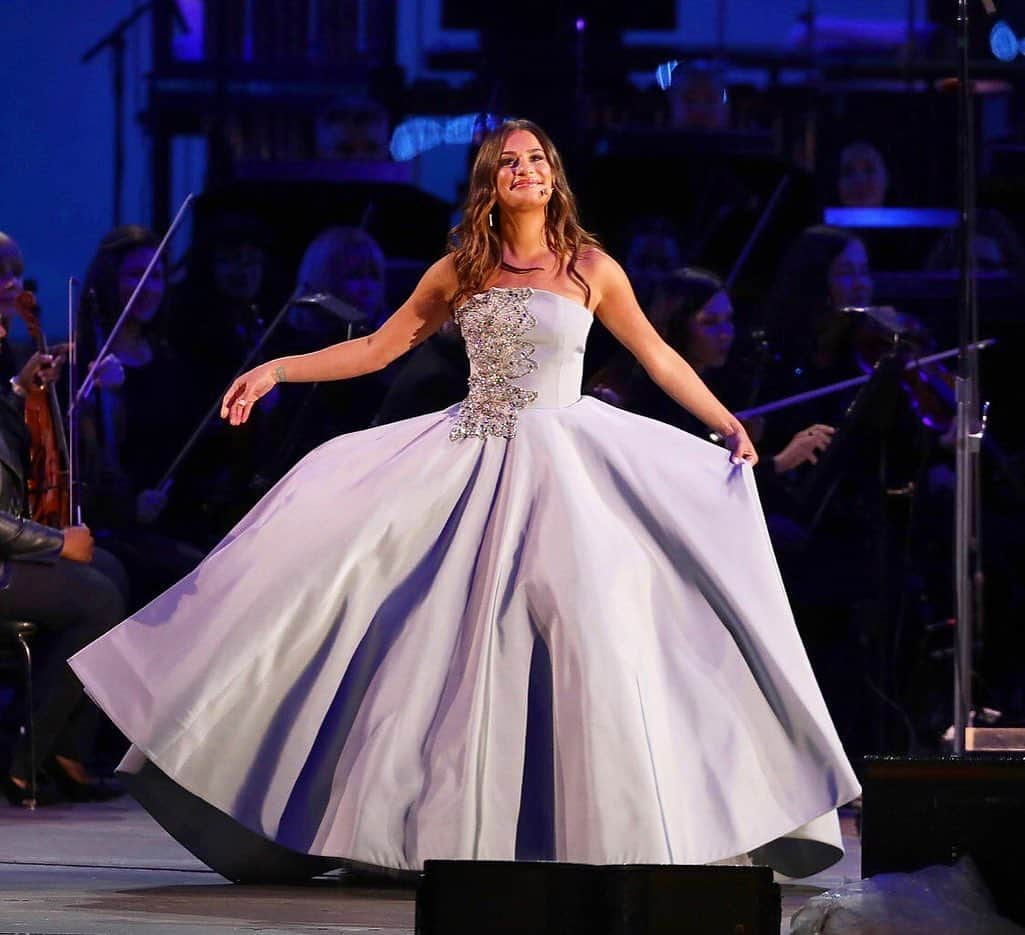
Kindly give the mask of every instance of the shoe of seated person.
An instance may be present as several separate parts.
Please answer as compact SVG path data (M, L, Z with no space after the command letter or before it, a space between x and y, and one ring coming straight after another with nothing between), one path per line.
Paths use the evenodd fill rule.
M0 789L10 805L17 807L32 808L53 805L59 802L60 798L52 787L45 783L37 783L36 794L32 796L27 784L22 785L23 779L19 783L10 773L2 773L0 777Z
M82 782L72 777L56 758L50 758L46 764L47 773L53 780L60 797L73 803L100 802L112 800L125 794L124 788L116 781L111 779L91 780Z

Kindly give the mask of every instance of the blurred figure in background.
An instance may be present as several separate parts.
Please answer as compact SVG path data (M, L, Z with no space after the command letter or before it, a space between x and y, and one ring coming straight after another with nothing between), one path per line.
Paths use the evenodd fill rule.
M1025 291L1025 243L1003 213L994 209L983 209L978 215L973 248L976 273L991 278L1003 276L1009 278L1012 288L1019 292ZM960 276L960 262L956 231L952 230L943 235L931 250L924 267L930 272L946 272L953 276Z
M388 151L390 128L387 110L376 101L343 99L334 103L318 116L316 123L316 156L321 159L354 160L390 160Z
M332 296L351 309L344 318L329 309L329 304L320 306L309 303L294 305L288 315L288 324L293 331L315 341L323 337L330 339L335 334L338 340L345 339L350 323L354 328L354 333L368 333L376 329L390 311L386 306L385 257L380 247L370 235L360 228L339 226L326 229L316 236L304 252L297 275L297 281L305 295L322 294Z
M182 361L167 342L162 312L167 274L165 261L156 264L99 372L97 385L81 414L83 501L86 520L94 527L98 541L116 555L129 571L133 605L140 606L195 567L202 555L195 547L165 533L160 521L168 502L168 490L156 486L191 431L195 388ZM87 271L82 288L83 301L79 321L79 359L87 364L94 360L155 254L160 239L148 229L133 225L116 228L103 237Z
M259 339L266 324L282 297L273 268L273 237L265 224L256 218L235 213L228 213L211 218L198 228L187 257L185 278L170 294L167 334L171 345L193 374L197 394L204 406L214 399L235 374L250 349Z
M185 365L192 382L188 413L189 432L200 431L199 441L179 469L166 515L167 528L207 548L219 541L252 502L248 489L257 461L255 453L256 431L228 433L216 418L201 426L201 420L260 340L283 299L283 287L274 251L275 239L266 224L256 216L230 211L204 218L198 226L187 257L185 277L169 295L168 332L171 346Z
M839 163L839 172L837 182L837 194L841 205L847 207L879 207L885 204L889 182L888 171L882 155L874 145L866 141L856 141L846 146L841 153Z
M633 223L624 251L624 267L634 286L638 304L648 315L656 292L662 281L681 265L683 252L679 230L670 218L649 215ZM620 385L626 379L634 364L634 359L597 319L589 336L585 353L584 376L602 383Z
M716 65L702 62L678 65L672 76L672 82L668 90L669 102L669 126L673 129L704 130L711 131L728 129L730 122L730 108L728 91L722 72Z
M786 368L806 368L811 365L821 372L821 382L826 382L833 375L824 371L850 370L850 361L840 359L852 349L848 340L854 319L844 314L841 309L854 306L862 307L871 304L874 288L866 247L856 235L835 227L820 225L806 229L785 254L767 301L764 319L771 343L781 355Z
M649 308L656 291L662 282L682 265L682 251L679 229L669 218L653 216L640 220L635 224L625 252L625 268L635 286L635 293L642 308Z
M362 229L342 226L325 229L307 247L296 275L302 298L290 308L285 321L265 353L269 357L306 353L322 346L374 331L390 311L386 306L385 257L378 243ZM379 408L394 372L390 369L349 381L304 385L281 385L265 410L261 431L275 443L264 446L273 456L257 467L256 491L266 490L306 453L334 436L367 427Z

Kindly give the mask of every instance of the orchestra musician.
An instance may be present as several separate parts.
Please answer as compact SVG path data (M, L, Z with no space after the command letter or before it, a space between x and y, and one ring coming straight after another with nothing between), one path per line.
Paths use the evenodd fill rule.
M651 304L650 318L658 333L725 399L735 394L736 374L730 372L727 364L735 337L733 304L724 282L712 272L685 266L665 276L656 287ZM604 401L703 436L702 426L684 410L664 403L660 393L642 368L634 366L623 376L619 368L611 367L591 384L591 392ZM819 454L829 445L834 429L828 424L810 424L800 428L772 458L763 458L757 471L760 478L783 474L807 463L815 463Z
M177 530L169 531L161 522L170 494L156 483L188 434L197 405L186 369L165 338L162 311L167 271L161 261L144 284L126 322L115 338L110 360L104 360L97 387L81 410L83 501L99 541L123 562L131 578L133 606L141 606L197 565L203 554ZM83 300L79 323L80 361L92 362L156 253L159 238L146 228L130 225L114 229L102 238L83 281ZM168 392L173 387L175 403L168 406Z
M61 796L78 801L105 799L118 790L94 781L86 769L95 712L65 659L118 623L127 613L120 585L125 575L114 557L97 548L87 526L50 527L31 520L26 476L33 454L25 424L25 403L59 378L64 354L34 354L17 370L6 346L7 329L23 290L23 257L15 240L0 233L0 340L3 344L4 379L0 380L0 618L35 623L41 631L34 667L34 711L36 766L44 769L56 788L44 784L36 795L35 804L49 804ZM11 763L0 775L4 795L11 804L28 804L30 764L25 736L14 747Z
M269 357L305 353L327 344L372 333L387 316L385 255L375 239L360 227L337 226L324 229L309 243L300 262L295 284L301 299L290 307L284 322L270 340ZM396 368L341 383L320 383L302 387L282 386L266 407L260 425L272 457L258 467L258 488L263 492L306 453L338 434L366 428L382 403Z
M797 425L812 423L836 427L829 451L818 465L805 466L790 483L788 498L773 501L773 509L790 519L788 548L777 547L777 556L812 663L821 678L827 703L848 748L861 753L886 749L885 725L893 720L891 703L900 686L879 682L896 678L898 656L909 649L929 620L904 620L909 613L927 613L930 603L923 589L921 517L931 511L922 481L937 450L938 438L923 425L901 385L903 344L866 314L844 310L871 306L875 288L865 243L849 231L822 225L806 229L789 248L780 266L764 312L767 329L777 353L758 402L779 399L861 375L874 375L863 387L829 395L769 415L763 444L770 447L789 437ZM867 695L890 710L863 704ZM894 632L905 637L898 647Z

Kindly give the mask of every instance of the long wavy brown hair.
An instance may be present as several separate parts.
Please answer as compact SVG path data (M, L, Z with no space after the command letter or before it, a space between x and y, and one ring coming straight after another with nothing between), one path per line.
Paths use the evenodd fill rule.
M502 259L502 246L499 234L500 218L492 227L488 220L491 212L498 214L496 184L500 158L509 135L516 130L528 131L537 138L552 169L553 193L546 207L545 238L546 247L565 263L568 275L582 287L586 296L585 305L590 305L591 287L577 269L580 253L586 247L600 247L599 241L581 226L574 196L569 186L561 158L549 136L534 122L523 119L506 121L484 139L477 153L470 175L469 187L460 222L449 234L449 250L453 256L459 287L453 299L453 306L483 289L485 284L499 269Z

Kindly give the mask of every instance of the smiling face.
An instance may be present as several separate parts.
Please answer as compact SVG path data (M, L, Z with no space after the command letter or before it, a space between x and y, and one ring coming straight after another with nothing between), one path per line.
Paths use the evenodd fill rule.
M516 212L546 205L552 196L552 168L547 155L538 138L530 131L517 129L512 131L505 140L499 159L495 183L496 200L502 211Z

